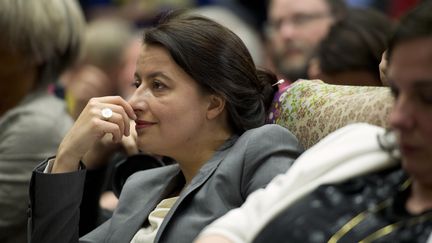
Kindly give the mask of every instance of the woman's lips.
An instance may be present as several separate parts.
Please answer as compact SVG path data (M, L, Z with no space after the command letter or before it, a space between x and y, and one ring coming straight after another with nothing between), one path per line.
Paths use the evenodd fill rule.
M142 120L137 120L135 121L136 125L135 126L137 130L140 129L148 128L149 127L158 123L154 122L153 122Z
M408 156L412 155L419 151L419 148L418 147L406 144L402 144L400 147L400 149L403 155Z

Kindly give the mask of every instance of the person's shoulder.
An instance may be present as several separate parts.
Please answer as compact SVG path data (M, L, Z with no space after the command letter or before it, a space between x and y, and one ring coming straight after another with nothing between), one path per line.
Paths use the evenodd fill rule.
M245 140L262 141L269 140L297 140L295 136L286 128L276 124L268 124L246 131L240 138L240 139Z
M46 92L34 92L36 93L29 94L20 104L9 111L5 115L5 119L11 119L15 120L23 118L32 118L48 121L54 119L65 118L71 120L71 117L68 115L65 102L58 98L53 95Z
M9 144L8 147L15 145L23 146L29 149L33 147L38 148L46 147L53 148L57 147L59 143L67 131L72 126L73 121L64 108L61 101L54 97L42 95L23 104L8 112L2 120L0 136L2 145Z
M276 124L267 124L257 128L251 129L242 134L236 143L237 147L242 147L248 151L249 151L249 154L253 154L260 153L260 151L266 151L270 152L282 148L295 151L303 151L302 147L297 139L288 129Z
M279 125L275 124L265 124L265 125L255 128L249 130L245 132L242 136L252 136L250 137L259 136L263 136L283 133L284 134L291 133L288 129Z
M29 104L24 107L24 108L29 116L33 116L42 121L42 120L49 123L60 122L68 122L72 125L73 121L71 117L67 111L66 104L64 101L50 94L44 94L39 97Z
M67 112L66 105L64 101L58 98L51 94L47 93L40 94L35 94L35 97L30 101L22 105L21 109L23 114L24 113L28 115L32 115L46 120L57 119L62 118L71 119L70 115Z

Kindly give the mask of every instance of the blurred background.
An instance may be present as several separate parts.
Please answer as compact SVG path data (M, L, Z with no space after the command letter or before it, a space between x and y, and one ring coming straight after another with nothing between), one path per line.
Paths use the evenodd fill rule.
M257 28L261 28L266 18L267 6L267 0L79 0L88 21L89 20L104 16L118 16L132 21L138 26L144 26L158 13L162 10L181 8L192 8L215 5L225 7L234 12L238 16L242 18L247 22ZM393 19L396 19L409 9L418 4L422 0L345 0L349 6L355 7L374 8L384 13Z

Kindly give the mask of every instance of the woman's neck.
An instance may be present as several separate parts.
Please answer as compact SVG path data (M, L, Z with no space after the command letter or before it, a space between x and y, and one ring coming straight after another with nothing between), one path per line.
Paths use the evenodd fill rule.
M188 154L187 157L181 158L177 161L184 176L186 181L186 184L189 184L204 164L209 160L210 160L219 146L215 148L204 147L200 147L202 148L197 147L193 154Z
M412 186L411 189L411 194L408 199L406 203L406 207L409 212L413 214L419 214L428 210L432 209L432 188L430 185L426 185L419 182L420 181L413 180Z
M179 165L185 178L187 184L189 184L204 164L213 157L214 153L233 135L227 132L223 133L215 134L213 138L207 141L201 141L197 143L189 149L182 150L183 153L175 157L175 159Z

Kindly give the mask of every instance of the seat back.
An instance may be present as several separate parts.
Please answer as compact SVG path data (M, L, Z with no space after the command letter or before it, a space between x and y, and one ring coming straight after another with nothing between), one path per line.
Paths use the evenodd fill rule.
M389 87L355 86L329 85L319 80L299 80L277 95L272 105L272 109L269 115L269 122L278 124L287 128L296 136L305 149L309 148L328 134L342 127L352 123L364 122L387 128L388 126L387 118L390 112L393 102Z

